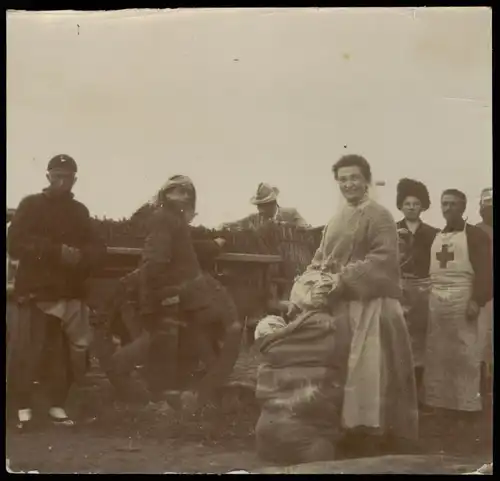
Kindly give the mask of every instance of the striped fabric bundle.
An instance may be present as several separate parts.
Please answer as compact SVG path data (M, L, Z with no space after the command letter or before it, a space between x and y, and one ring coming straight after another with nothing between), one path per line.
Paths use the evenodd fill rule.
M256 394L262 405L261 416L256 428L257 450L262 457L276 462L310 462L331 456L339 431L344 387L350 344L350 335L348 321L345 311L339 311L333 317L328 314L319 312L304 313L285 328L263 337L260 347L262 361L258 373ZM287 454L287 459L281 459L283 454Z

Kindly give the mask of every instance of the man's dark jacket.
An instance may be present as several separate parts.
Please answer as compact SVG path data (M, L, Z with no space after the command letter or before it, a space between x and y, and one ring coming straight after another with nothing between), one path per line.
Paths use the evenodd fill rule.
M183 214L174 203L168 203L162 207L156 209L149 220L148 236L145 241L141 261L136 273L139 286L140 308L142 315L151 315L161 313L163 301L170 296L179 295L182 309L189 310L197 310L210 305L211 301L195 247L191 238L191 229Z
M86 295L86 281L94 270L98 268L105 257L106 247L94 230L88 209L81 203L75 200L73 194L69 193L56 195L46 189L41 193L28 196L22 200L17 209L10 225L7 238L8 255L19 261L14 291L14 295L19 299L31 298L38 301L53 301L61 299L84 299ZM81 261L75 266L64 265L61 260L62 244L80 249L82 256Z

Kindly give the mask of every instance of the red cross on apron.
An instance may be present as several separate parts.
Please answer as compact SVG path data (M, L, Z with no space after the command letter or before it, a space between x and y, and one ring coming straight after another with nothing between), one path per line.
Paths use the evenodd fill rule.
M441 250L441 251L436 253L436 258L439 262L440 268L442 268L446 269L448 262L454 260L454 253L448 250L449 247L448 244L443 244Z

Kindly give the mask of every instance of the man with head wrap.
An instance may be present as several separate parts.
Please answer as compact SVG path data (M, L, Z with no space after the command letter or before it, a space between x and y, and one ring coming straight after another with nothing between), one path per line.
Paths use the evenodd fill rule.
M430 269L431 284L429 325L428 326L424 364L424 379L425 403L429 406L448 410L454 420L458 416L460 420L471 419L464 414L481 411L482 407L480 392L480 344L478 322L479 311L492 297L492 273L490 241L482 229L466 222L463 217L467 200L464 193L455 189L449 189L444 191L441 197L441 209L447 225L436 236L431 248Z
M493 322L493 298L482 309L478 320L481 336L481 342L483 347L482 358L484 365L484 384L483 391L491 392L492 380L493 356L492 336ZM481 228L488 236L491 242L492 252L493 255L493 188L486 188L481 192L480 203L480 214L482 218L482 222L478 223L477 227ZM493 263L493 259L490 261Z
M166 391L171 395L181 389L187 388L192 375L200 361L206 366L205 377L195 386L200 402L207 398L218 381L223 380L227 365L231 364L234 333L239 333L236 311L232 301L223 287L207 274L203 274L191 239L189 224L195 211L196 193L193 183L188 177L178 175L170 178L157 195L153 202L154 212L151 218L149 234L146 239L141 262L138 269L134 274L138 287L140 314L144 326L149 333L149 344L146 365L146 375L150 391L156 398ZM219 343L224 337L222 349ZM215 371L219 379L214 379Z

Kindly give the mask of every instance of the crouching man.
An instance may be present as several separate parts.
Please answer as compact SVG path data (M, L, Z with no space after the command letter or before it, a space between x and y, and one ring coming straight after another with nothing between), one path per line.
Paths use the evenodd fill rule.
M224 288L214 279L202 271L190 233L189 224L193 216L196 200L196 193L192 181L187 177L178 175L171 177L157 195L154 203L156 208L150 223L150 228L143 251L143 257L138 269L126 281L131 292L137 289L140 319L145 332L140 338L118 350L112 359L111 373L118 380L131 368L131 361L144 356L146 380L153 399L165 399L172 403L180 400L181 391L191 390L196 391L196 396L190 397L192 405L201 405L213 395L216 388L229 375L238 354L241 329L234 304ZM200 364L203 364L201 380L195 376Z
M88 209L81 203L75 200L71 191L76 181L77 163L68 155L58 155L49 161L47 177L49 185L42 193L31 195L23 199L15 213L8 234L7 244L9 256L19 261L14 290L14 295L17 305L17 314L14 320L10 337L8 383L18 407L19 428L27 426L32 419L32 394L33 384L42 373L47 383L50 404L49 417L56 424L73 425L65 412L64 405L72 381L80 382L84 378L88 362L88 350L91 339L91 329L89 321L89 309L85 303L85 283L104 257L105 246L94 232Z

